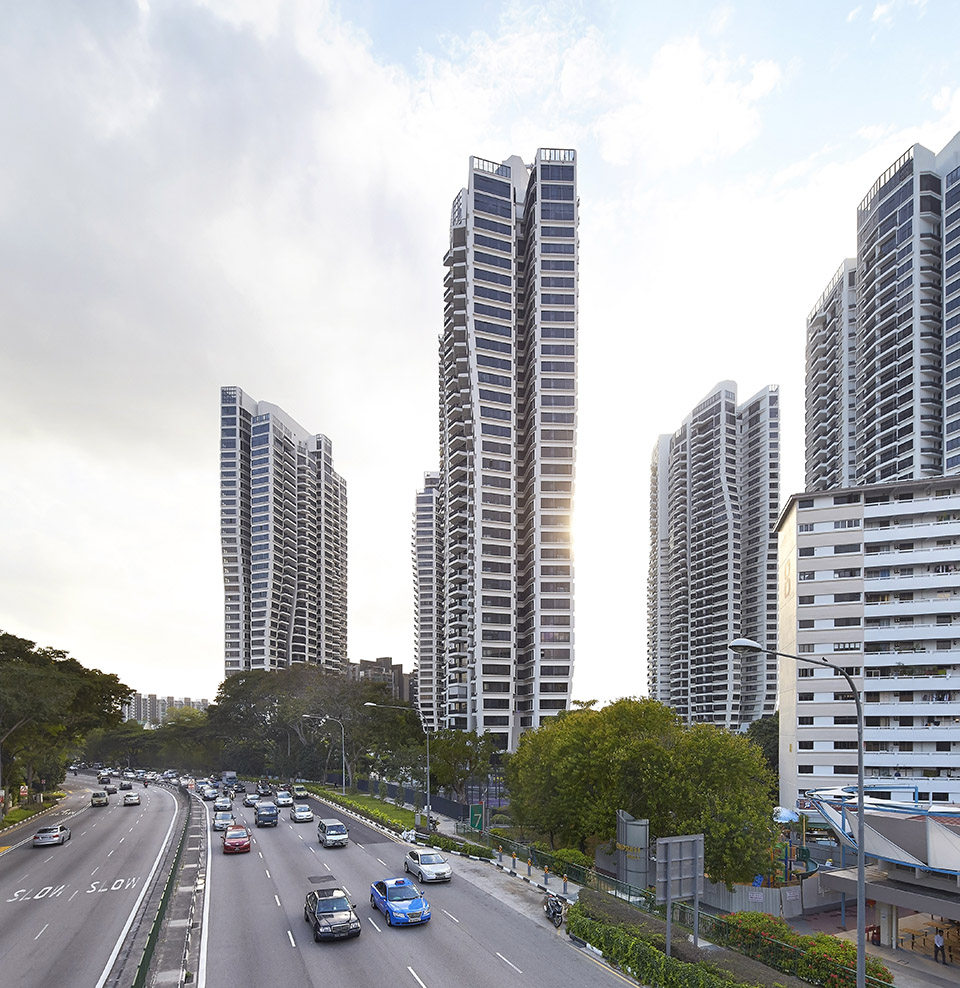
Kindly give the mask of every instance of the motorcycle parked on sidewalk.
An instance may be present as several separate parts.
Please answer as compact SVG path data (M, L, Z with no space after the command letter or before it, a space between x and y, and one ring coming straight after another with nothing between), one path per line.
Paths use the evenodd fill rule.
M557 929L562 925L567 904L565 900L562 896L548 892L542 906L547 917Z

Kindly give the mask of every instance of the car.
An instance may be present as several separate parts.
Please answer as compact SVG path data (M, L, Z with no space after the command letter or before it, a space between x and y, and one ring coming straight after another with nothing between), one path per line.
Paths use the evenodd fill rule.
M292 786L291 791L295 799L303 800L309 797L309 793L302 784L296 784Z
M251 849L251 840L250 831L244 826L232 826L227 828L222 837L224 854L239 853L248 853Z
M452 870L450 865L441 854L431 849L412 849L407 853L404 863L404 872L416 875L421 882L436 881L450 881L452 877Z
M278 807L283 807L292 806L294 802L292 794L289 791L281 790L276 793L275 802Z
M232 807L232 800L227 796L219 796L214 802L213 808L215 812L231 811Z
M64 844L71 839L71 833L70 828L62 824L40 827L31 840L34 847L55 844Z
M215 812L213 818L212 829L216 831L227 830L236 823L234 816L231 811Z
M111 782L111 777L109 773L104 772L100 772L97 776L97 781L99 785Z
M126 779L125 779L119 783L119 791L132 790L132 782Z
M104 791L109 794L116 794L118 790L116 786L111 783L107 783L103 785Z
M212 801L217 799L219 794L218 789L208 786L203 788L201 793L203 801Z
M139 793L135 792L128 792L124 794L122 805L126 806L133 805L141 805L141 798Z
M291 821L296 822L311 822L315 819L313 812L309 806L305 804L296 804L291 807L289 816Z
M246 807L254 807L260 799L260 797L256 792L252 792L246 794L243 800L243 805Z
M233 781L232 788L235 793L246 793L246 787L244 783L240 780Z
M346 846L348 842L348 831L346 827L339 819L333 818L319 819L318 826L318 842L325 847Z
M340 939L359 936L361 932L361 923L355 911L355 905L350 903L346 893L343 889L335 887L313 889L305 895L304 920L313 927L314 942L330 939Z
M420 891L408 878L391 878L371 884L370 903L373 908L383 912L388 925L414 925L428 922L431 916L429 904Z
M272 795L272 788L266 781L260 780L257 784L257 793L262 796L268 796Z
M109 805L108 795L106 791L100 790L96 791L93 791L91 795L91 806L95 807L100 806L105 806Z
M255 824L258 828L265 826L278 826L279 816L278 808L273 802L262 800L255 805Z

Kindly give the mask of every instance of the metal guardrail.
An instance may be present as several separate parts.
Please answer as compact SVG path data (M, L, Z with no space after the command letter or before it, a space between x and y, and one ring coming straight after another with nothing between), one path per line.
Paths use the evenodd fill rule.
M132 988L145 988L146 982L154 952L162 927L164 915L175 885L179 877L179 867L189 827L193 807L188 804L180 837L170 871L152 924L147 939L142 956L136 970Z

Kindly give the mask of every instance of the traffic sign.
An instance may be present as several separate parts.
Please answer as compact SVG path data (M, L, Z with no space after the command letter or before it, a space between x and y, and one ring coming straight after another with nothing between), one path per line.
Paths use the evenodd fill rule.
M484 803L470 804L470 827L475 830L482 831L483 827L483 813Z

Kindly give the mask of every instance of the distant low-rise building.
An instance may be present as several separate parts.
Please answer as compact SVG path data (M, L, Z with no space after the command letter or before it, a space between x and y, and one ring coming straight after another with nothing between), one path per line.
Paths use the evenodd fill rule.
M374 659L348 663L347 674L352 681L359 682L365 681L383 683L391 689L392 698L401 701L406 702L411 700L411 676L403 671L402 666L398 663L394 663L391 657L383 656Z

